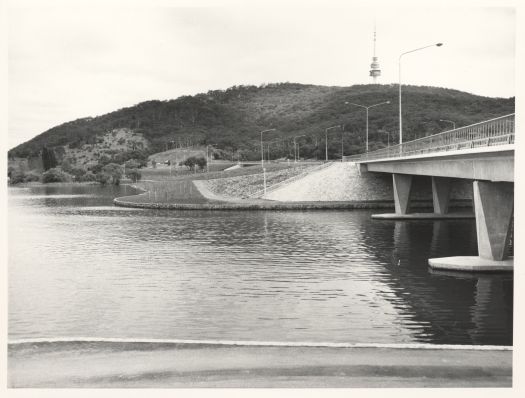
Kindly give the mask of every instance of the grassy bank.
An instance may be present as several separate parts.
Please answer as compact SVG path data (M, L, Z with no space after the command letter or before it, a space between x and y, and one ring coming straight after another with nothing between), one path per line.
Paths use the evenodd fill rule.
M217 200L209 200L203 196L193 183L194 180L207 180L213 192L219 195L228 197L234 200L243 197L247 197L249 194L263 189L263 180L262 169L258 164L229 171L220 170L192 173L186 171L169 174L169 168L142 169L143 180L134 185L147 192L138 195L119 198L116 204L146 204L173 205L176 209L179 204L214 204ZM267 163L266 168L267 185L270 186L298 174L302 173L309 168L317 166L313 164L303 164L295 166L284 163Z

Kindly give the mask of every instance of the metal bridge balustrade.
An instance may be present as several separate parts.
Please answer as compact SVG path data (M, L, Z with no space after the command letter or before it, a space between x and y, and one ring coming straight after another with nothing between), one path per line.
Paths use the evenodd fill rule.
M515 114L510 114L504 116L432 135L364 154L343 157L343 161L359 162L364 161L406 157L448 151L452 151L490 146L509 145L514 144L515 130Z

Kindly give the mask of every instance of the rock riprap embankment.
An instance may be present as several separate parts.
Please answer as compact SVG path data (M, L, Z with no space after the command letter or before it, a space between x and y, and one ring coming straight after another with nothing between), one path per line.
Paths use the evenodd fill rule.
M247 198L264 189L264 177L262 173L209 180L206 183L208 189L216 195L227 198ZM301 174L314 167L318 167L318 165L300 165L274 171L268 171L266 174L266 181L268 187Z

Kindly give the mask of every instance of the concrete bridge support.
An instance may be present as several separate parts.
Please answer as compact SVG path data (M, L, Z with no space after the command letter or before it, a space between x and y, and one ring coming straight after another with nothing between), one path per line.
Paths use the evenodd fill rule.
M433 203L434 213L440 215L447 214L448 210L450 198L450 190L451 184L449 178L440 177L436 177L432 176L432 189Z
M395 212L402 215L407 214L409 208L410 196L412 184L412 175L398 174L392 174L393 178L393 187L395 206Z
M513 211L514 183L506 182L474 181L474 200L478 246L478 257L466 256L452 257L429 259L429 264L432 268L462 271L513 271L513 259L508 259L508 249Z
M510 230L513 212L513 202L514 192L513 183L499 182L474 181L474 199L479 256L482 258L499 261L507 258Z
M450 200L451 184L451 179L446 177L440 177L432 176L432 184L433 212L421 213L409 213L410 207L410 200L412 189L413 176L409 174L404 174L392 173L393 183L393 189L395 209L395 213L383 214L376 214L371 217L375 219L405 219L409 220L420 219L445 219L474 218L473 214L469 212L453 213L448 212Z

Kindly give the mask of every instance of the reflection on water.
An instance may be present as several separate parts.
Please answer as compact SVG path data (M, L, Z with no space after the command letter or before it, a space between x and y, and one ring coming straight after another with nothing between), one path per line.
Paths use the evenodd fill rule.
M112 197L134 194L130 187L67 186L9 190L9 338L14 339L40 337L98 337L346 342L375 343L395 343L418 342L457 344L512 344L512 274L485 275L444 273L429 270L428 257L476 254L476 234L474 220L403 222L371 220L369 211L247 212L139 210L111 207Z

